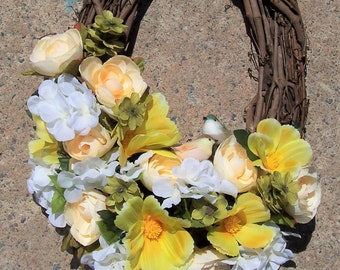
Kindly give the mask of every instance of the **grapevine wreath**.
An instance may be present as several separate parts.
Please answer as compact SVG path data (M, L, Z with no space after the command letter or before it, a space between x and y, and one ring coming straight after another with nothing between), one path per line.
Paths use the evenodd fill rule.
M257 70L256 76L251 74L258 85L255 95L245 109L246 129L231 132L213 115L205 115L201 137L180 144L181 135L176 125L167 115L169 108L164 96L149 89L142 76L144 60L132 54L140 22L152 0L86 0L77 15L78 20L74 28L63 33L43 37L36 44L30 57L32 68L26 75L41 75L44 79L38 89L27 101L28 113L36 125L36 139L29 142L30 162L33 168L27 183L28 189L53 225L63 234L62 250L74 254L70 268L100 269L276 269L291 262L294 254L306 248L314 228L314 220L321 197L320 183L315 170L310 164L312 153L311 147L304 137L308 103L305 86L306 64L306 37L297 0L246 0L233 2L242 10L252 46L250 56Z

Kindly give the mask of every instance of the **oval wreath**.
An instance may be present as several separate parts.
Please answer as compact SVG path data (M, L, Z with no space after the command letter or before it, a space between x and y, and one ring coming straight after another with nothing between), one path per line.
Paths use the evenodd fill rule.
M205 116L201 137L179 145L181 137L177 127L167 115L169 108L163 94L150 92L142 76L145 61L131 56L141 20L152 0L86 0L79 14L75 27L63 33L44 37L37 42L30 57L32 68L26 75L43 75L44 79L37 91L27 100L28 112L36 125L36 140L29 142L30 161L33 165L31 176L27 182L29 192L43 209L50 222L64 234L62 250L75 254L70 268L113 269L277 269L282 265L289 263L294 253L306 248L314 229L314 220L321 197L320 184L315 171L310 164L312 153L310 145L304 139L308 103L305 86L306 64L306 37L297 0L252 0L234 1L243 13L254 50L250 55L257 70L256 80L258 84L256 94L245 109L246 129L231 132L213 115Z

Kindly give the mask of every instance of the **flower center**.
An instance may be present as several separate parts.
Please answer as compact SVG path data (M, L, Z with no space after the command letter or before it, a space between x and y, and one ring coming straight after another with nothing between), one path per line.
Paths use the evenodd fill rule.
M226 231L227 232L233 235L234 234L238 232L242 227L242 220L236 215L235 215L227 217L224 221L224 227Z
M144 235L150 240L158 240L163 230L162 225L160 222L150 217L148 217L144 222Z
M264 166L268 169L272 171L273 171L278 167L279 163L278 158L275 154L272 154L267 156L267 164Z

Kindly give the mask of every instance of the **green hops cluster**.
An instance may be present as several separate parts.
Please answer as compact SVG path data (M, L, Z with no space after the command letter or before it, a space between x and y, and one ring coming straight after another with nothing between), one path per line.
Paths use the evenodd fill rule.
M263 200L267 206L272 212L277 214L281 213L284 208L289 205L294 205L297 200L297 194L300 189L298 182L293 179L290 174L286 174L282 175L278 172L274 172L273 174L265 175L260 177L257 182L257 188L260 193Z
M124 50L125 45L123 39L124 41L124 32L127 26L123 24L123 20L119 18L114 17L112 11L104 10L102 14L95 17L95 22L93 23L91 28L87 28L87 36L84 42L84 49L91 55L96 57L107 55L111 57L116 55L120 52Z
M108 209L113 212L116 212L122 209L124 203L130 199L137 196L141 197L142 195L139 188L137 183L134 181L126 182L115 177L108 177L107 180L108 181L107 186L104 187L104 191L110 195L108 197L107 195L106 204Z

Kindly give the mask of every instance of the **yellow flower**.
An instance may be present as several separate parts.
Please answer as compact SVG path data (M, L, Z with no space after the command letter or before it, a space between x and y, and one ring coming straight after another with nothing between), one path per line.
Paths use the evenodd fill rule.
M223 220L221 220L218 226L214 228L209 232L207 237L210 242L219 252L232 256L237 256L239 253L239 247L238 243L247 248L262 248L271 242L275 234L275 230L271 227L254 224L255 223L268 221L270 218L270 213L263 203L261 198L251 193L244 193L238 197L232 209Z
M165 269L169 270L182 269L188 261L193 251L194 243L192 238L188 232L183 227L189 227L191 222L173 217L169 217L167 212L161 208L157 200L152 196L148 196L144 201L139 196L131 199L124 205L123 209L117 217L115 223L117 227L127 232L126 236L123 240L127 250L128 258L126 268L135 270L140 269L154 270Z
M34 159L41 160L47 164L59 164L57 149L58 151L58 144L54 137L49 134L46 128L45 124L41 119L41 118L37 116L33 116L33 119L36 124L36 133L39 139L35 140L29 142L28 146L30 155L30 157Z
M130 58L122 55L118 55L111 58L103 64L99 58L95 57L88 57L82 62L79 68L82 77L85 81L88 87L93 90L97 97L99 102L108 107L112 107L115 105L120 104L124 97L131 97L132 93L137 93L141 97L146 89L147 87L141 76L139 68Z
M270 172L278 171L283 174L288 173L286 172L294 173L311 160L312 156L312 151L308 142L300 138L299 132L292 126L288 125L281 125L277 120L269 118L271 119L265 119L260 122L257 127L257 132L250 134L248 141L249 148L259 159L254 161L254 166L259 166L263 169Z
M178 142L181 138L177 126L167 116L169 108L164 96L159 93L151 94L152 101L148 103L148 106L145 118L146 119L142 125L133 130L127 130L122 141L118 141L120 148L120 163L125 165L126 159L136 153L145 152L151 150L155 150L171 146Z

